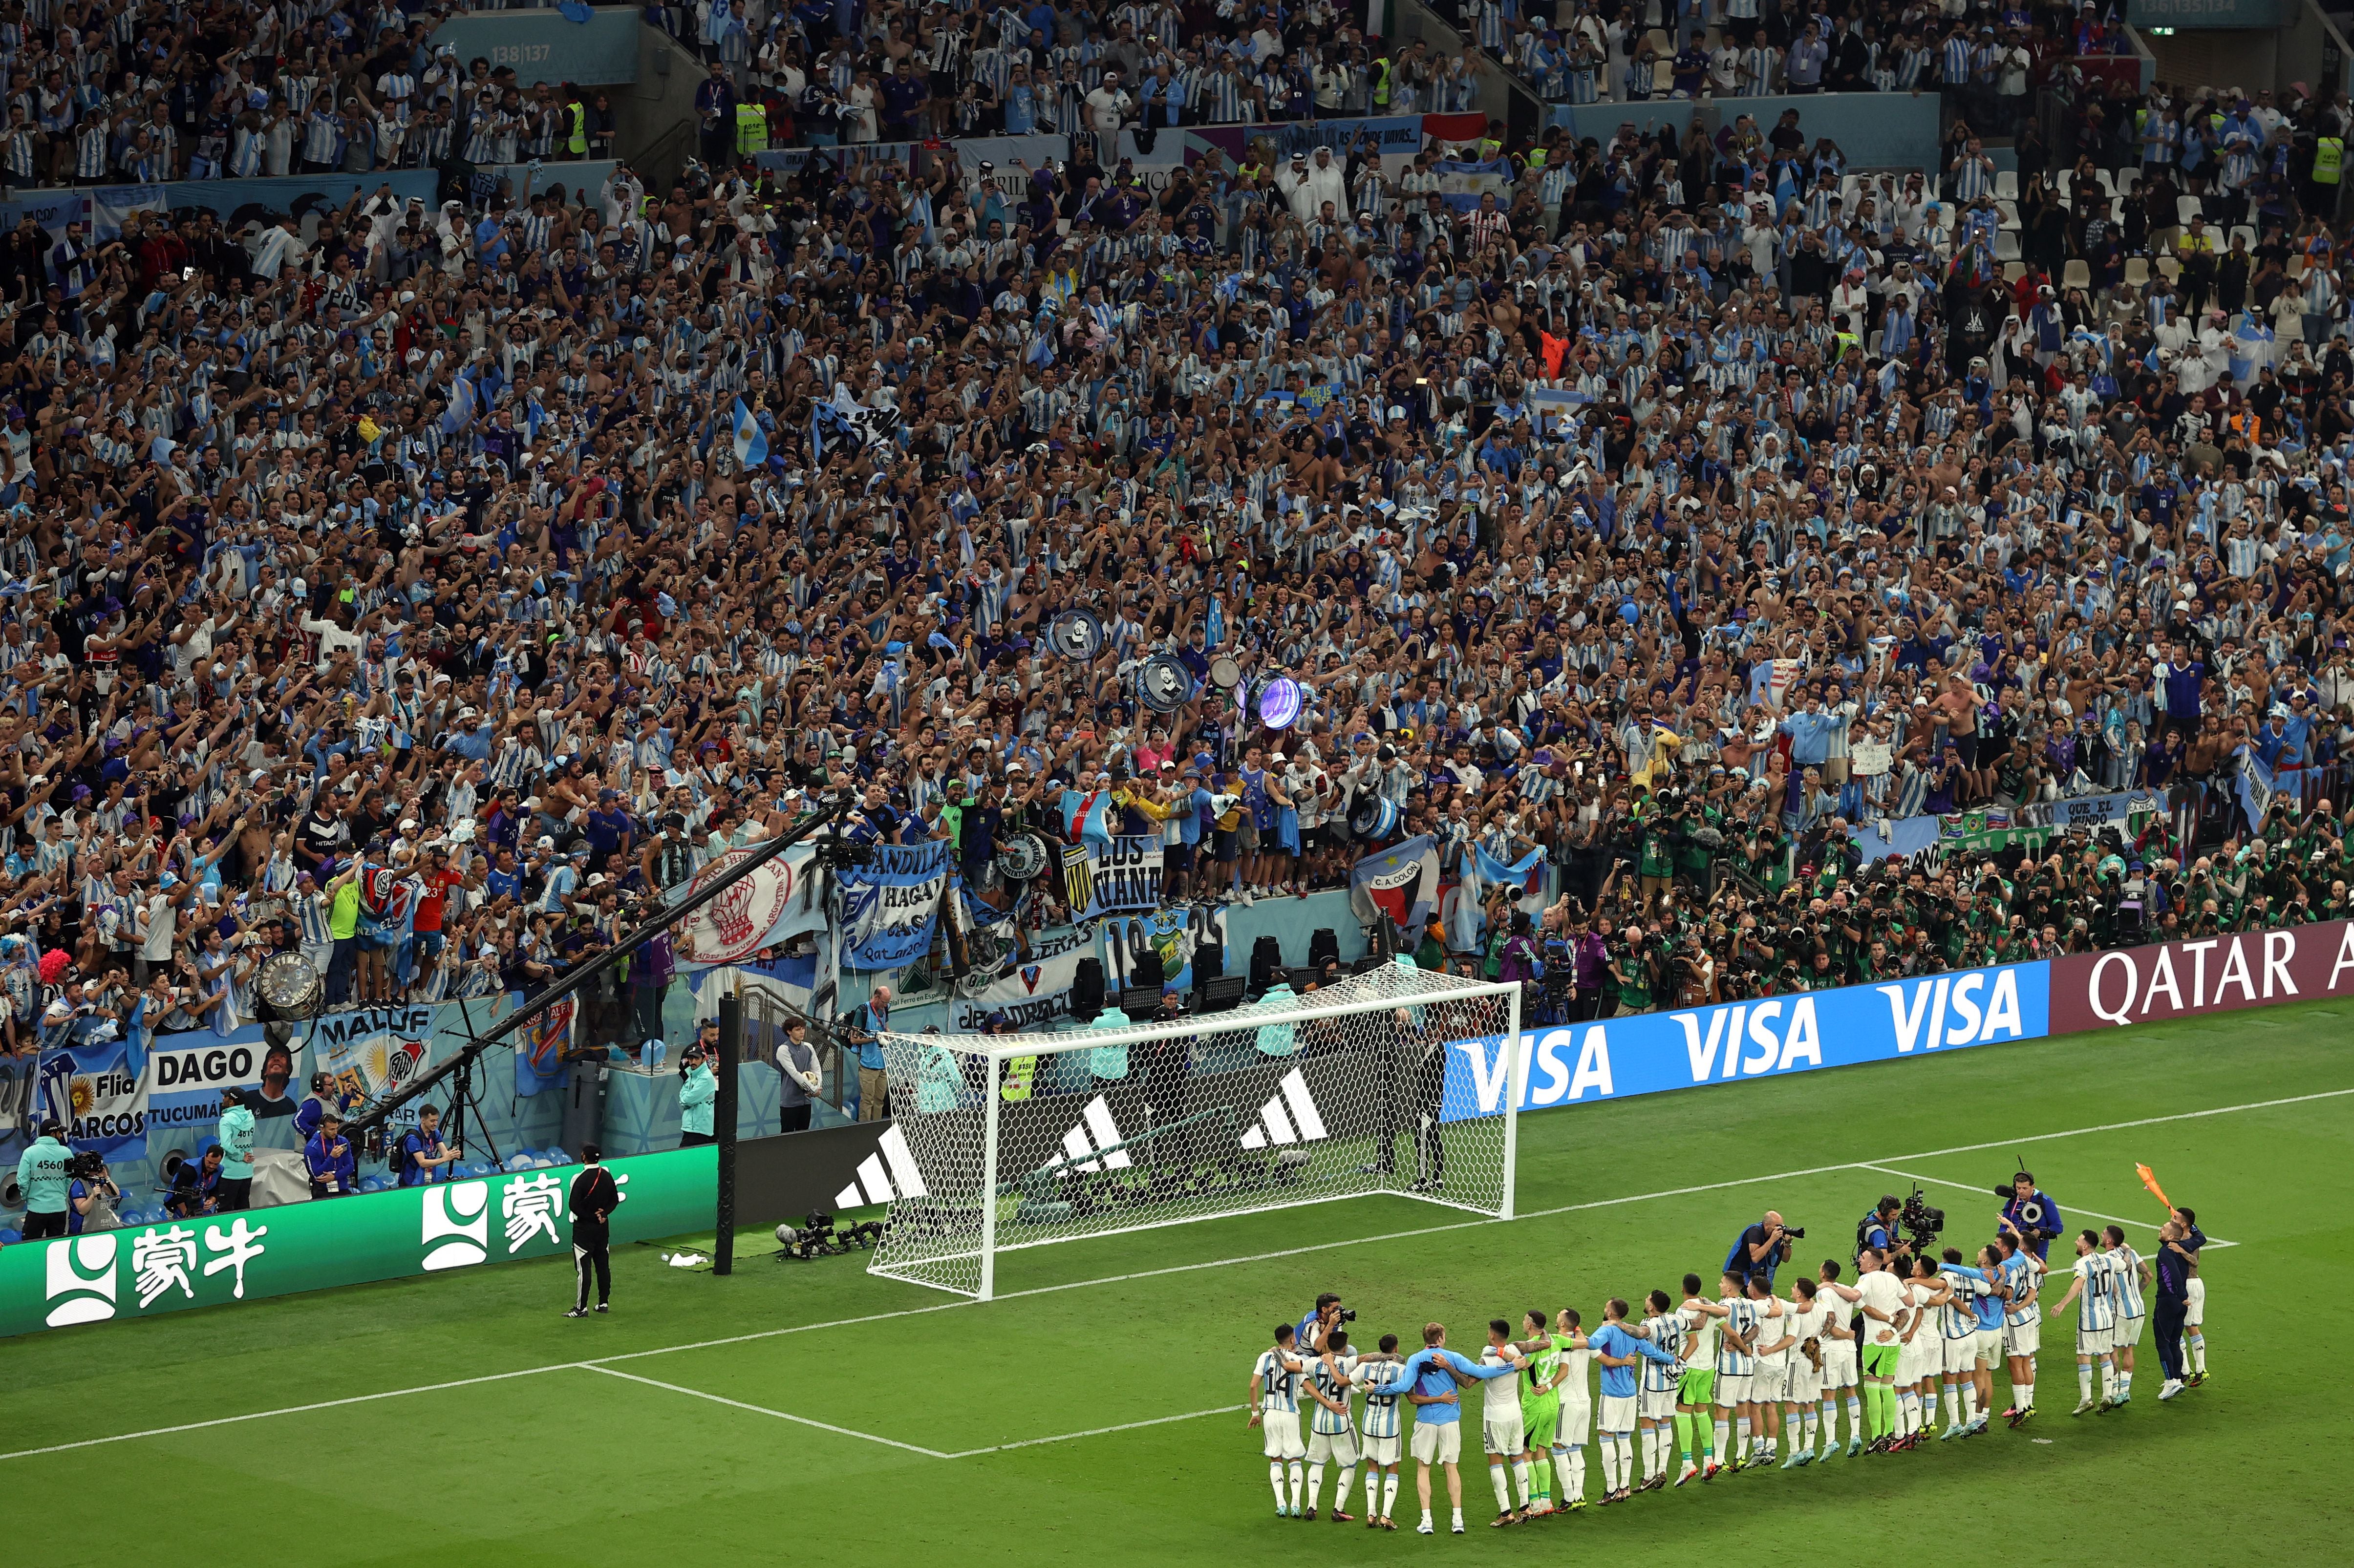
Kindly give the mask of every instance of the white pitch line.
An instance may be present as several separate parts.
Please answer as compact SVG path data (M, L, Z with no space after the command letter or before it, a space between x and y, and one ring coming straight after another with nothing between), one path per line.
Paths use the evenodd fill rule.
M307 1413L577 1368L603 1368L604 1363L754 1341L795 1334L896 1319L986 1305L974 1299L960 1299L727 1337L349 1397L0 1454L0 1462L246 1422ZM1694 1185L1528 1212L1515 1218L1529 1220L1727 1189L1861 1170L1877 1170L1887 1164L1999 1149L2354 1096L2354 1087L2100 1125L1887 1157L1884 1160L1847 1162L1738 1180ZM1345 1247L1385 1243L1510 1222L1479 1219L1001 1293L995 1299L1003 1301L1313 1254Z
M557 1363L527 1369L240 1414L0 1454L0 1461L65 1452L120 1442L168 1436L285 1415L320 1411L408 1395L445 1391L573 1368L584 1363Z
M1047 1445L1194 1420L1215 1415L1229 1414L1247 1409L1247 1405L1237 1404L1121 1424L1050 1436L1020 1440L953 1453L946 1457L959 1459L1034 1446Z
M1882 1165L1869 1165L1862 1168L1919 1182L1966 1191L1990 1194L1990 1188L1903 1171ZM2158 1224L2073 1206L2062 1211L2154 1231L2158 1228ZM2210 1236L2204 1245L2211 1248L2229 1248L2241 1244Z
M576 1363L580 1368L679 1394L692 1396L716 1404L938 1459L952 1458L958 1456L755 1404L685 1386L658 1381L590 1362Z

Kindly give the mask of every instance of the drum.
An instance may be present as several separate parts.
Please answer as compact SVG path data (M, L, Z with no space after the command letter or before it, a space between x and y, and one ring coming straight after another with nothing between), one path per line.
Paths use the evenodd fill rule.
M1044 874L1047 867L1048 853L1044 840L1034 833L1024 832L1013 834L1002 843L997 852L994 863L1000 874L1009 882L1028 882Z
M1370 842L1388 837L1395 832L1401 820L1401 810L1396 803L1384 797L1372 796L1359 801L1350 816L1350 832L1359 842Z
M1048 624L1047 641L1055 652L1066 658L1083 662L1092 660L1104 647L1107 640L1105 629L1099 619L1091 612L1084 609L1071 609L1056 614Z
M1242 677L1239 664L1230 656L1222 654L1211 659L1208 671L1208 678L1211 684L1222 690L1231 691L1240 684Z
M1153 712L1166 714L1177 711L1191 698L1193 682L1190 673L1182 663L1172 655L1158 652L1144 660L1136 675L1137 696L1142 705Z
M1278 676L1267 682L1259 695L1257 706L1260 723L1267 728L1280 730L1291 726L1299 717L1302 707L1302 689L1297 682L1288 677Z

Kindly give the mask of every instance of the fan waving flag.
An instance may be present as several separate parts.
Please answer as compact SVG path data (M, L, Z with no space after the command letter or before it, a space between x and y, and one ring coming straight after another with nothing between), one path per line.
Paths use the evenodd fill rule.
M1362 918L1383 913L1404 930L1416 930L1427 921L1439 894L1439 864L1434 838L1426 832L1355 862L1350 875L1352 900Z
M734 404L734 449L739 468L748 470L766 463L768 453L767 441L759 423L739 397Z

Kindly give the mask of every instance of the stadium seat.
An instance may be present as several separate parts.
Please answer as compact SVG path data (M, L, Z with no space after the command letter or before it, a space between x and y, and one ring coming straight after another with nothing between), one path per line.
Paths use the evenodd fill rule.
M2023 261L2015 260L2003 265L2002 275L2006 282L2014 283L2026 273L2026 267Z
M2179 260L2170 254L2158 257L2154 264L2157 270L2170 281L2178 280L2181 270Z
M2123 280L2127 286L2137 289L2145 286L2148 282L2151 273L2150 264L2147 259L2143 257L2129 258L2126 264Z
M2016 202L2020 195L2020 185L2017 172L2010 170L1999 170L1995 175L1994 194L1998 201Z
M2242 225L2233 227L2229 232L2226 242L2227 246L2232 241L2243 241L2249 249L2253 250L2259 240L2256 231L2252 226Z
M2192 218L2203 216L2203 208L2200 197L2186 196L2178 196L2178 224L2187 227Z
M2020 261L2023 256L2017 231L2006 229L1998 234L1996 243L1996 254L1998 261L2008 262Z

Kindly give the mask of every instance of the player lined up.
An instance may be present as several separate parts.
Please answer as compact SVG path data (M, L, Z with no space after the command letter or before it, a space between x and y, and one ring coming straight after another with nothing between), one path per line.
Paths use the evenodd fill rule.
M2014 1428L2033 1417L2046 1265L2030 1242L2010 1231L1971 1258L1948 1246L1941 1262L1865 1248L1852 1286L1834 1261L1777 1296L1766 1274L1727 1270L1711 1300L1698 1274L1684 1276L1681 1301L1654 1289L1639 1321L1615 1298L1590 1335L1574 1308L1492 1320L1477 1360L1449 1351L1441 1324L1425 1325L1420 1351L1403 1356L1393 1334L1367 1351L1354 1346L1337 1297L1326 1296L1301 1323L1280 1325L1250 1377L1251 1426L1260 1428L1278 1517L1318 1518L1327 1467L1339 1467L1329 1518L1344 1524L1360 1470L1365 1526L1392 1531L1403 1457L1417 1460L1418 1532L1435 1533L1431 1471L1443 1469L1454 1532L1462 1533L1461 1393L1484 1383L1480 1431L1500 1527L1587 1507L1585 1446L1598 1448L1605 1505L1672 1485L1776 1465L1781 1469L1917 1448L1928 1436L1962 1440L1988 1431L1994 1414L1994 1367L2007 1366L2011 1404L2000 1413ZM2114 1226L2079 1234L2070 1283L2052 1310L2077 1309L2078 1414L2127 1404L2153 1268ZM2160 1287L2184 1311L2183 1376L2168 1380L2161 1399L2205 1381L2204 1291L2196 1276L2203 1237L2189 1210L2176 1210L2160 1234Z

